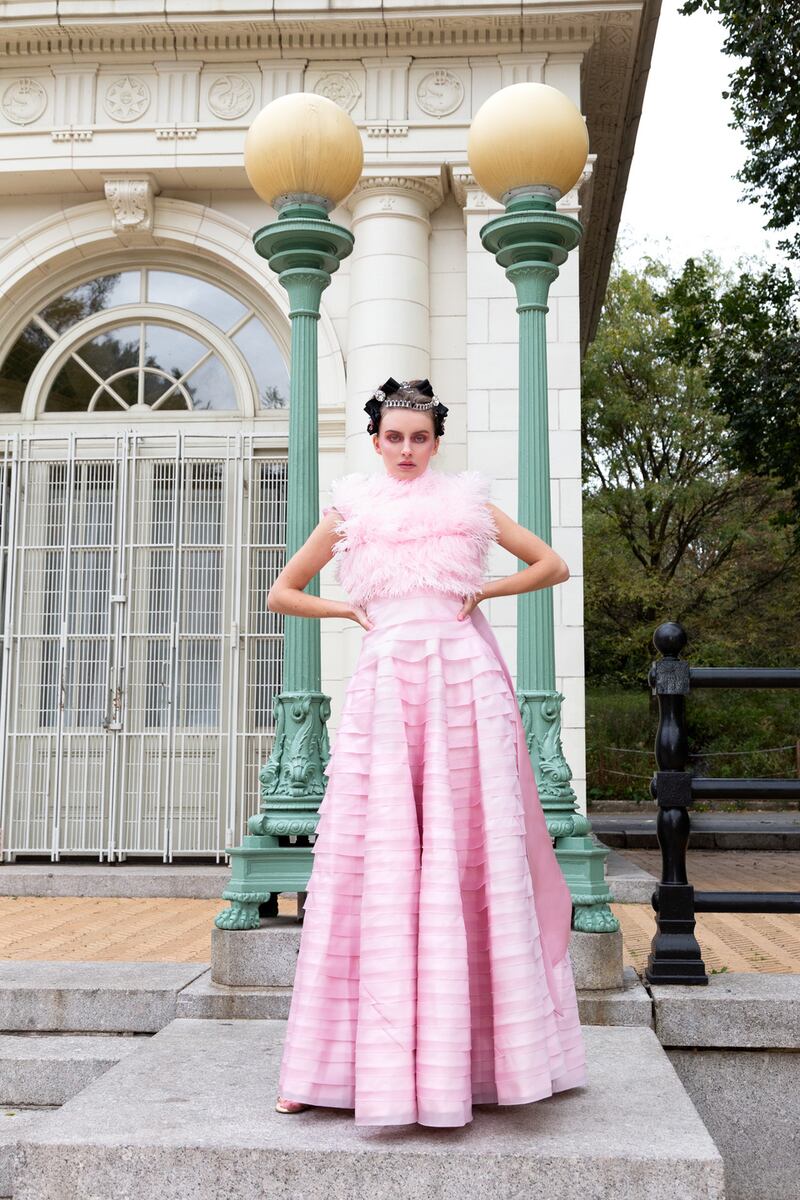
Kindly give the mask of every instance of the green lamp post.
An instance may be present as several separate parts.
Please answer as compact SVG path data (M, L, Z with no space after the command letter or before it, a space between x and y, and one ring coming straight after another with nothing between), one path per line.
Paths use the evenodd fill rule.
M519 423L518 520L547 542L552 542L546 344L546 319L549 288L583 233L579 221L556 210L556 201L576 184L586 163L589 136L578 108L559 90L539 83L520 83L499 90L482 105L472 123L468 145L470 167L480 187L505 206L505 212L481 228L481 243L493 254L515 288L519 318ZM620 926L607 905L611 897L603 877L607 851L591 839L589 822L579 811L561 741L561 704L564 698L556 689L552 588L518 596L517 690L521 713L549 831L556 840L556 851L575 904L574 929L586 932L615 932Z
M327 213L350 194L362 174L363 152L360 134L349 116L331 100L312 93L294 93L273 101L258 114L248 132L245 145L245 169L256 193L279 212L278 219L254 233L254 247L276 273L289 298L291 326L290 414L288 447L287 559L300 548L319 520L317 326L321 296L341 262L353 249L353 234L330 221ZM321 692L320 621L285 616L282 692L275 698L275 738L270 758L259 774L261 800L259 812L248 819L248 832L239 848L228 848L233 873L222 897L232 903L215 918L216 927L232 930L251 929L259 926L260 906L284 891L304 892L314 862L310 844L280 845L281 835L314 835L325 786L324 770L329 756L327 725L331 700ZM320 582L315 578L306 589L318 596Z

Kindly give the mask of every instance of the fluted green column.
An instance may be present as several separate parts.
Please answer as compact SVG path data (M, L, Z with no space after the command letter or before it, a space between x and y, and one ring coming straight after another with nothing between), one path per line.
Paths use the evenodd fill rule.
M321 692L320 620L288 616L284 620L283 688L275 703L275 740L270 758L259 774L261 797L260 811L248 820L248 834L239 848L228 848L233 874L222 896L232 903L216 917L216 926L225 929L258 928L260 905L283 891L304 892L314 862L310 845L280 845L279 836L314 834L327 778L322 774L329 758L327 723L330 712L330 699ZM291 351L287 518L287 559L301 547L317 523L319 504L318 449L318 327L321 297L340 261L353 250L352 233L330 222L324 206L299 201L282 208L279 219L254 234L254 247L269 263L289 297L292 335ZM305 588L309 594L320 595L317 577Z
M547 295L570 251L576 247L583 232L579 221L557 211L554 198L532 189L511 199L504 214L487 223L480 232L483 245L494 254L515 288L519 318L519 426L518 521L550 544L552 539L546 336ZM607 851L592 840L590 822L580 813L561 743L561 707L564 697L556 690L553 596L551 587L518 596L517 694L530 753L549 830L556 841L556 851L575 904L574 928L598 933L617 930L619 925L607 905L611 897L603 877Z

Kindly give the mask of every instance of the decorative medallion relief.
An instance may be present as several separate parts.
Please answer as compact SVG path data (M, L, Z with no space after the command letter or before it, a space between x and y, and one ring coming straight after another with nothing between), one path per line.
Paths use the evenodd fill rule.
M255 100L255 92L251 83L244 76L227 74L215 79L208 92L208 105L213 114L224 120L236 120L248 112Z
M329 72L316 82L313 89L316 94L324 96L337 104L347 112L351 112L359 100L361 93L359 87L351 75L338 72Z
M43 113L47 105L47 96L44 88L36 79L24 77L12 82L3 93L0 107L7 120L18 125L25 125L35 122Z
M113 82L107 90L104 103L107 114L114 120L121 123L128 123L136 120L144 114L150 103L150 91L146 84L136 77L124 76Z
M464 98L464 87L462 81L450 71L443 69L437 69L424 76L417 85L416 96L419 107L430 116L441 118L451 114L460 106Z

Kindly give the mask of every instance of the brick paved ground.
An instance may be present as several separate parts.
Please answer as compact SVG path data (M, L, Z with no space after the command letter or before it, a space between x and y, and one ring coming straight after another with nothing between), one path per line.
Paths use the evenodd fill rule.
M11 960L198 962L209 962L211 957L210 939L214 918L227 904L221 900L159 899L0 897L0 959ZM296 911L296 900L281 897L280 912L289 915Z
M707 971L800 973L800 915L776 914L699 914L696 929ZM800 852L690 851L687 855L687 878L699 890L800 891ZM626 963L633 964L640 973L644 968L655 929L655 914L649 905L612 905L622 927ZM661 868L661 851L626 850L619 852L658 878Z
M0 958L8 960L46 960L210 962L210 936L214 917L226 904L218 900L154 899L93 899L0 897ZM759 915L705 914L698 917L698 936L708 971L718 970L800 973L800 915ZM800 890L800 853L764 852L754 853L689 851L688 876L695 886L706 890ZM650 905L612 905L622 925L625 961L642 972L654 931L654 914ZM648 851L624 851L625 856L656 875L660 869L660 854ZM281 900L281 912L294 913L295 902L287 898Z

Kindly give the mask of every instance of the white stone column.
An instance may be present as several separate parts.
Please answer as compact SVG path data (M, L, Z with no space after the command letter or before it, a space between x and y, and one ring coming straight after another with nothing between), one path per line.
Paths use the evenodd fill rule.
M429 244L431 212L443 199L440 176L381 176L364 178L349 200L355 244L350 266L347 349L347 401L345 445L347 471L375 470L375 454L366 431L368 418L362 409L372 390L391 375L399 380L428 376L430 358Z

